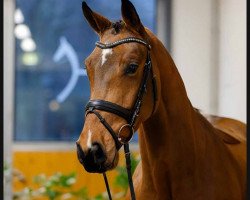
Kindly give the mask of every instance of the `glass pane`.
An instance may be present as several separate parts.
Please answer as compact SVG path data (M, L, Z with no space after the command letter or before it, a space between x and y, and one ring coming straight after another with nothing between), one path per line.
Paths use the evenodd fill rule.
M81 8L81 0L64 1L60 0L16 0L15 25L16 49L15 110L15 140L20 141L74 141L78 138L84 123L84 107L89 98L89 84L83 66L84 59L91 53L98 38L97 36L89 26L83 16ZM99 0L97 1L89 1L89 6L98 12L112 20L116 20L120 19L120 1L112 0ZM151 0L145 1L142 5L140 0L133 0L143 23L155 33L155 0ZM137 142L137 135L133 140Z

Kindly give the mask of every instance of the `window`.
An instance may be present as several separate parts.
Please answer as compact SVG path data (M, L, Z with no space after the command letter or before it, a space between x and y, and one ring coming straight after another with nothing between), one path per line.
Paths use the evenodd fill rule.
M25 0L16 0L15 23L16 50L15 57L15 129L14 137L16 141L74 141L78 138L83 126L84 120L84 107L89 98L89 84L83 66L84 59L91 53L98 38L97 36L89 26L83 16L81 6L81 0L74 0L68 1L64 0L35 0L31 1ZM108 0L88 1L88 3L91 8L112 20L116 20L120 19L120 1ZM155 0L145 1L142 5L140 0L133 1L143 23L155 33L156 16ZM136 137L133 141L137 141Z

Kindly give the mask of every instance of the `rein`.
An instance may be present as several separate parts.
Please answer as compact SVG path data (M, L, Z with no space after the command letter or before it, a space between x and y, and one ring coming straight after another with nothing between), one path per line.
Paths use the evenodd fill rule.
M132 108L133 109L128 109L114 103L103 100L98 99L90 100L87 104L85 108L85 118L88 114L92 113L96 115L100 121L108 131L111 135L115 142L116 148L118 152L122 145L124 146L125 157L126 161L126 166L131 197L132 200L136 200L132 178L131 165L130 152L129 147L129 143L134 133L134 126L136 119L139 115L142 103L143 97L146 92L147 88L147 84L150 74L152 78L153 93L154 107L153 105L152 114L154 111L157 98L156 87L156 82L154 74L153 76L152 65L150 56L150 52L151 47L148 43L141 39L132 37L128 38L122 39L112 43L106 44L100 42L96 42L96 46L102 49L114 48L119 45L127 43L138 43L143 45L147 47L148 51L147 52L147 56L146 61L144 67L143 75L137 95L137 97ZM119 130L117 134L97 110L107 112L115 114L126 120L127 124L124 124ZM120 137L120 132L125 128L129 128L130 134L128 138L124 142L122 137ZM110 192L108 181L104 171L103 175L107 190L108 194L110 200L113 200Z

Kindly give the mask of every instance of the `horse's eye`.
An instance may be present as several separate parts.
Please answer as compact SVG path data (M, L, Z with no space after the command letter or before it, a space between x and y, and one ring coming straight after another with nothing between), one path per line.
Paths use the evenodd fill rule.
M138 67L138 65L134 63L133 64L129 64L125 71L126 74L134 74L136 71Z

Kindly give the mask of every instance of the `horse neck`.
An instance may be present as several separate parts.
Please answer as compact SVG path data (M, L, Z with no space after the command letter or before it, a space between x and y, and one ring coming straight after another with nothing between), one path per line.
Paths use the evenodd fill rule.
M155 66L158 68L160 77L160 94L158 100L158 107L154 114L146 121L142 124L139 130L139 140L142 163L142 167L145 173L149 175L153 170L160 171L156 169L162 169L161 165L166 165L169 171L176 171L176 165L183 169L183 173L193 169L197 150L203 146L205 140L199 134L196 130L200 120L196 118L200 116L193 108L187 96L184 84L172 59L163 45L157 39L153 39L153 48L156 49L152 52L153 62L153 70ZM197 145L196 139L199 139L199 144Z
M155 66L159 71L160 84L160 88L158 100L158 106L156 111L154 115L143 124L145 136L149 137L153 136L153 140L149 140L149 146L150 144L154 145L154 151L162 146L155 146L158 142L162 141L169 142L169 146L173 146L173 140L168 141L169 137L174 136L174 138L170 138L176 140L184 137L187 132L184 145L190 146L190 142L192 141L192 135L191 135L193 128L192 117L194 110L187 96L184 84L174 63L171 57L161 42L154 38L154 42L153 46L154 50L152 53L153 58L153 70ZM152 127L154 131L151 132ZM180 144L178 142L178 147Z

